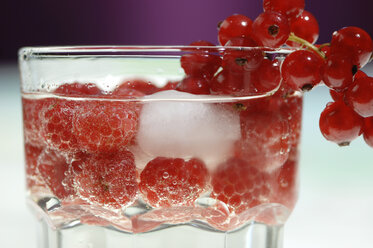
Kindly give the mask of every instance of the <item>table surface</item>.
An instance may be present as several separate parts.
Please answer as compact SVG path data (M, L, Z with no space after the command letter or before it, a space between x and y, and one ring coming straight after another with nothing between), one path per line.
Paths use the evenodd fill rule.
M318 122L319 114L330 99L326 87L318 87L305 95L301 151L300 190L300 198L294 211L286 224L284 248L327 248L336 247L340 248L363 247L371 247L371 235L373 231L373 161L373 149L366 145L361 137L352 143L350 147L341 148L334 144L326 141L322 136L318 128ZM0 188L1 195L0 216L0 247L36 248L35 225L34 218L26 207L24 193L24 183L21 111L18 70L16 64L1 64L0 69ZM373 67L367 67L368 74L373 75Z

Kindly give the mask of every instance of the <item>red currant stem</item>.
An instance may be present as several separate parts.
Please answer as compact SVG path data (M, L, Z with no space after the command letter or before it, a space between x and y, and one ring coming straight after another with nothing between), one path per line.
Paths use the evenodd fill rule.
M330 46L331 43L323 43L325 44L321 44L318 48L320 50L325 47L328 46Z
M325 55L322 51L318 50L320 49L318 48L309 42L297 36L292 32L291 32L288 38L288 41L292 41L300 44L310 49L315 51L318 55L319 54L324 60L326 56Z

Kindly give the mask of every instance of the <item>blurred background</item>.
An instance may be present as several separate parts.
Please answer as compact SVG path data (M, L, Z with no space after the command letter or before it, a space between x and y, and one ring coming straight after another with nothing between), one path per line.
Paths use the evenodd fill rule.
M23 150L21 111L17 63L17 50L22 46L119 44L124 45L159 45L188 44L193 41L202 39L217 43L217 23L233 13L238 13L246 15L253 19L262 11L262 0L190 0L186 1L166 0L120 0L102 1L98 0L62 1L40 0L31 1L21 0L15 1L3 0L1 6L0 25L1 29L0 50L0 189L1 196L0 213L0 247L36 247L35 219L26 207L24 193ZM324 140L318 129L318 116L330 99L326 87L318 87L305 96L301 155L301 165L300 178L301 182L299 202L285 229L285 248L332 248L371 247L371 235L373 231L373 149L368 147L361 138L353 142L350 147L341 148ZM306 0L306 9L314 14L319 21L320 27L320 43L329 42L332 32L344 26L360 26L373 36L372 0L341 0L337 1L315 0ZM373 66L369 65L364 70L373 76Z

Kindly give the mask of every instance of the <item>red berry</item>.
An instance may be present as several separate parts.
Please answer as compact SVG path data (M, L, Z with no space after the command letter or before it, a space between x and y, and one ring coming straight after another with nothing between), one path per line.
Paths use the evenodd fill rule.
M187 75L192 76L199 78L205 78L209 79L212 78L220 66L221 62L220 56L212 54L210 51L201 48L197 48L189 53L183 55L180 60L181 65ZM215 46L211 43L206 41L198 41L190 44L189 46Z
M173 90L176 89L176 88L180 82L176 81L169 81L168 83L161 88L160 89L159 91L169 90Z
M187 92L193 94L201 94L205 95L210 94L210 89L209 82L204 78L195 77L191 76L187 76L180 82L176 89L177 90L184 92Z
M333 33L333 36L331 42L331 53L333 54L338 53L343 54L351 59L353 64L360 68L367 64L372 54L373 48L373 43L371 38L368 33L361 29L357 27L345 27Z
M338 92L332 89L330 89L329 92L331 96L334 101L343 101L344 97L344 92Z
M356 74L354 76L354 80L356 80L360 78L365 78L369 76L364 72L360 70L358 70Z
M210 83L211 91L214 93L218 94L237 95L243 95L246 93L251 91L252 86L251 84L250 73L246 72L247 73L231 73L228 71L223 70L213 78Z
M119 85L114 91L109 94L105 95L106 96L104 97L109 96L109 98L123 99L136 98L140 98L144 96L145 95L144 93L134 89L126 87L128 86L126 85Z
M316 19L311 13L307 11L303 11L303 12L295 21L291 23L291 28L290 26L291 32L292 32L298 37L299 37L307 41L312 44L314 44L317 40L319 36L319 27L318 23ZM288 41L286 44L292 47L299 47L302 46L298 43L292 41Z
M273 187L271 177L266 173L258 170L249 163L237 158L231 158L219 166L212 176L212 184L213 190L210 196L226 204L230 211L239 214L255 206L266 203L270 203L273 196Z
M140 190L149 204L155 207L185 206L193 205L194 202L206 189L208 181L208 172L204 164L201 160L193 158L187 161L179 158L173 158L157 157L149 162L141 173L140 178Z
M154 93L158 91L159 90L155 85L148 81L137 79L133 79L135 80L129 80L122 83L114 90L113 94L115 95L119 95L124 96L129 94L125 93L119 93L122 91L126 92L126 89L139 91L140 92L146 95L149 95Z
M251 165L261 171L271 171L279 167L287 160L290 148L289 135L289 124L279 113L262 111L255 112L248 109L245 111L241 111L240 115L242 139L236 145L236 151L235 149L236 156L246 161Z
M349 58L343 55L339 54L331 54L325 62L323 69L323 80L326 86L337 91L342 91L346 89L353 81L353 76L357 70L356 66L354 66Z
M73 125L73 132L76 136L78 147L82 150L90 153L103 152L115 152L124 149L132 140L137 132L139 109L136 103L132 102L120 102L98 101L87 101L80 105L76 110Z
M27 187L31 187L39 183L40 183L40 179L38 175L37 169L38 159L43 150L42 148L38 147L36 147L26 142L25 147L25 155L26 175L26 179Z
M322 53L324 53L326 59L327 58L330 56L330 45L325 45L327 46L324 46L320 48L319 48Z
M319 122L320 130L324 137L328 140L336 143L342 146L347 145L361 134L363 122L363 118L357 114L342 101L328 103L326 107L321 114Z
M254 86L258 92L262 93L270 91L274 89L279 85L281 80L280 67L280 63L277 59L272 61L268 59L264 59L260 65L251 75L252 79L251 80Z
M369 117L364 119L364 124L363 133L364 139L367 144L373 148L373 117Z
M54 195L60 199L63 199L67 197L75 194L75 191L72 185L67 185L63 183L67 175L66 175L68 171L69 165L66 157L57 151L48 149L43 151L38 160L38 165L37 169L43 181L48 188Z
M311 89L321 81L321 69L324 63L323 59L318 55L313 52L306 50L297 50L286 57L282 65L281 70L284 82L294 89L299 90L306 91Z
M76 187L79 195L84 199L92 203L113 208L121 208L126 206L133 202L136 198L138 190L136 175L137 174L133 155L127 151L122 151L114 154L95 154L91 156L87 156L85 160L81 161L81 165L82 171L75 178Z
M249 18L243 15L236 14L227 18L221 23L219 27L219 31L218 35L219 43L224 46L228 41L234 38L241 38L250 37L252 29L252 20Z
M373 116L373 77L366 77L364 78L360 78L355 80L353 84L349 86L345 94L346 100L349 106L351 106L353 110L361 116L365 117L369 117Z
M44 138L46 143L53 149L57 149L57 150L73 152L79 149L76 138L73 132L73 127L72 123L74 114L78 103L73 101L69 101L64 99L54 99L49 101L49 106L46 106L41 113L42 122L38 124L42 126L42 134Z
M291 22L301 15L304 9L305 5L305 1L303 0L263 0L263 8L265 12L273 11L278 12L286 16Z
M22 98L23 117L24 137L26 143L29 143L35 146L44 146L45 142L42 136L42 119L40 115L43 109L47 107L51 99L42 99L34 100Z
M276 48L284 44L287 40L289 36L290 32L290 27L286 17L276 12L264 12L258 16L255 20L253 24L253 36L255 40L260 46Z
M64 84L58 87L54 92L56 94L64 95L69 96L78 96L82 95L87 96L97 96L102 95L102 91L94 84L93 83L89 83L81 84L83 83L73 82L75 83L68 84Z
M258 48L253 48L237 49L231 48L233 49L226 49L224 52L222 64L223 69L232 73L243 73L246 71L250 72L258 68L264 58L264 54L262 50ZM246 45L244 39L235 39L231 40L227 43L231 46L239 46L241 47Z

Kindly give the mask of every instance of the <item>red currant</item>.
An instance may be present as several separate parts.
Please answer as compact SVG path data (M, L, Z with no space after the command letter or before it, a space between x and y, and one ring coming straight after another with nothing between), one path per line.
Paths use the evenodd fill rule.
M294 89L298 90L307 91L311 89L321 81L321 73L320 71L324 63L322 58L318 55L313 52L306 50L297 50L286 57L282 65L281 70L284 82L286 83Z
M291 23L291 32L293 32L296 36L301 38L313 44L316 42L319 36L319 27L318 23L316 19L311 13L307 11L303 11L302 15L299 16L295 21ZM289 41L286 44L292 47L300 47L300 44L295 42Z
M330 89L329 92L331 96L334 101L343 101L344 95L344 93L342 92L338 92L332 89Z
M364 72L360 70L358 70L356 74L354 76L354 80L356 80L360 78L364 78L369 76Z
M249 91L250 85L251 87L250 80L250 73L230 73L229 71L223 70L213 78L210 83L211 91L216 94L241 95L245 92L243 91Z
M373 147L373 117L369 117L364 119L364 123L363 134L365 142L370 146Z
M234 38L243 38L248 37L251 35L252 29L252 20L249 18L243 15L235 14L225 19L219 26L219 30L218 37L220 44L224 46L228 41Z
M348 88L345 94L346 98L346 102L353 108L355 112L364 117L369 117L373 116L373 77L366 77L364 78L360 78L355 80L353 84Z
M254 86L258 92L262 93L267 92L274 89L275 88L279 85L281 80L280 69L280 64L278 60L270 61L272 60L266 59L264 60L263 60L259 67L251 74L251 80Z
M212 54L205 50L198 48L197 47L195 51L194 49L191 53L185 54L180 58L181 65L187 75L201 78L205 77L209 79L212 78L220 66L221 62L220 56ZM211 43L206 41L198 41L190 44L189 46L215 46Z
M305 1L303 0L263 0L263 8L265 12L274 11L278 12L284 15L291 21L295 20L297 17L301 15L304 9L305 5Z
M343 54L351 58L353 64L360 68L367 64L372 54L373 48L373 43L371 38L368 33L361 29L357 27L345 27L338 31L334 32L331 42L331 54L339 53Z
M188 76L182 80L178 85L176 88L176 90L177 90L190 93L193 94L210 94L210 88L209 83L205 78L201 78L190 76Z
M324 66L323 71L323 78L324 82L328 87L337 91L342 91L346 89L353 81L353 75L357 72L357 67L353 65L350 59L344 55L338 54L331 54L327 59Z
M276 12L264 12L258 16L255 20L253 24L253 36L257 43L262 46L269 47L279 47L284 44L287 40L289 36L290 32L290 27L286 17Z
M324 137L328 140L336 143L342 146L349 145L349 143L360 135L362 131L363 119L350 108L342 101L328 103L326 107L321 114L319 122L320 130Z

